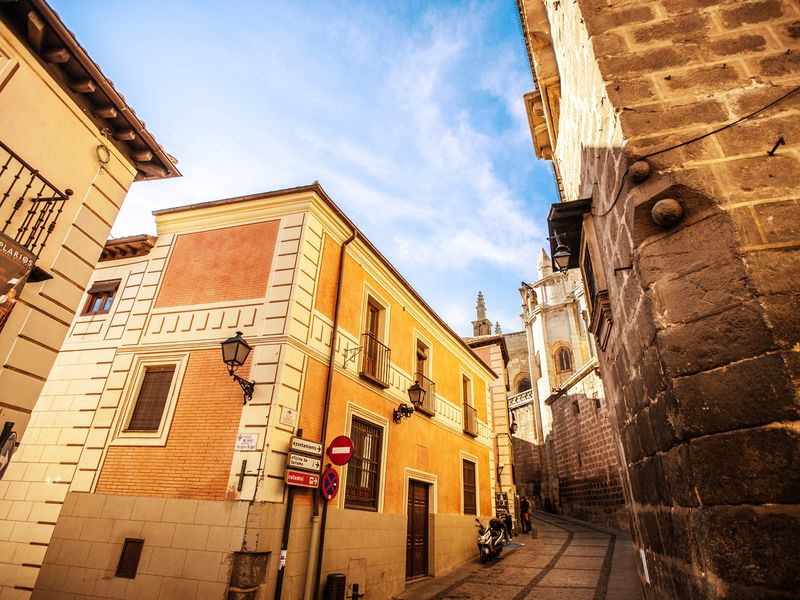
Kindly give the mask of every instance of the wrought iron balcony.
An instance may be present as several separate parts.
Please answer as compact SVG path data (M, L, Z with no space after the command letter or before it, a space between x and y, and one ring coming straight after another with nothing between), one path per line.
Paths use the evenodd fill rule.
M431 416L435 414L435 383L431 380L420 373L416 373L414 377L415 382L421 386L425 392L422 404L416 409Z
M383 388L389 388L390 349L377 340L374 336L369 333L364 333L362 336L361 364L360 375Z
M478 422L476 409L471 405L464 403L463 408L463 414L464 418L463 427L464 432L473 436L478 436Z
M38 171L11 150L7 145L0 140L0 231L39 257L54 229L63 209L65 201L73 194L69 188L62 192L41 175Z

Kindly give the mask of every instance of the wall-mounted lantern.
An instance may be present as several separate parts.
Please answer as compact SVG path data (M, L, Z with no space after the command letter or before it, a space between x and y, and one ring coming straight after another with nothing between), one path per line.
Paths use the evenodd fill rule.
M555 252L553 255L553 261L558 269L562 272L564 272L568 269L572 255L569 248L561 241L557 232L553 234L556 239L557 247Z
M243 403L245 404L252 399L255 382L246 380L235 374L236 370L243 365L253 348L241 337L243 332L237 331L235 336L229 338L221 343L222 351L223 361L228 367L229 374L242 389L243 393Z
M412 406L402 402L397 408L393 410L393 421L396 423L400 423L402 419L411 417L415 410L420 409L423 404L426 390L415 381L408 389L408 393Z

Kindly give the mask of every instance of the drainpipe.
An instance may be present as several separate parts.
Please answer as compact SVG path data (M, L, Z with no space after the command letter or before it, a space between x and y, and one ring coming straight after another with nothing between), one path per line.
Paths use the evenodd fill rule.
M311 600L318 597L325 536L325 528L327 517L327 501L323 501L322 517L315 513L312 518L312 527L306 572L303 600ZM323 450L326 442L333 374L336 354L335 345L338 332L338 318L340 309L346 247L355 240L359 231L353 227L352 235L341 245L339 268L337 280L336 294L328 369L325 390L321 439ZM316 510L319 494L316 490L314 505ZM319 548L315 558L314 553L315 547Z

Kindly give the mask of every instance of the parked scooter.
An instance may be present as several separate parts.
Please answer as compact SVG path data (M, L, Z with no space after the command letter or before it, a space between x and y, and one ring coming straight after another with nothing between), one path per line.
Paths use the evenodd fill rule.
M504 525L502 520L495 518L489 519L489 527L487 528L476 518L478 530L477 539L477 545L479 554L480 562L485 563L490 559L499 557L504 544Z

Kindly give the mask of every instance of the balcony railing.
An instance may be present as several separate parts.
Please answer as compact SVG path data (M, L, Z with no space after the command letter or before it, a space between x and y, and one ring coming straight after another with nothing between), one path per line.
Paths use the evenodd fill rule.
M0 231L38 256L45 246L63 209L64 203L73 192L68 189L62 192L42 176L39 172L17 155L0 140Z
M388 388L389 384L390 349L379 341L369 333L362 334L362 346L360 375L381 387Z
M435 413L435 383L431 380L420 373L416 373L414 377L415 382L420 385L425 392L422 404L417 409L426 414L433 416Z
M476 409L472 406L465 403L463 406L463 412L464 418L463 429L465 433L474 436L478 436L478 422Z

